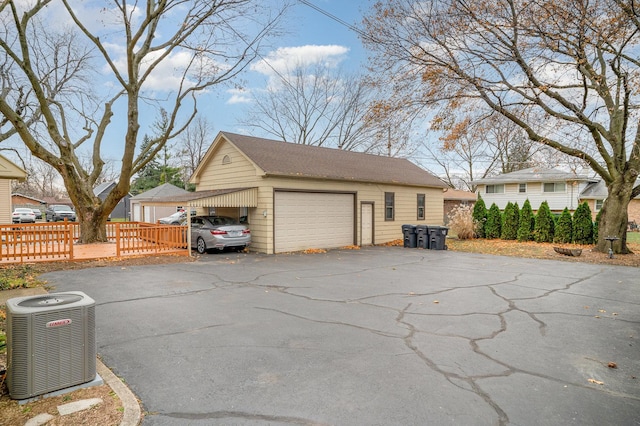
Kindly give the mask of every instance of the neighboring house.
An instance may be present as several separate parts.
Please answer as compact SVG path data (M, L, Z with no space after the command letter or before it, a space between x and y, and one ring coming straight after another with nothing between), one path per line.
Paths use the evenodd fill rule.
M523 202L528 198L534 211L538 209L542 201L547 201L552 212L560 213L566 206L572 213L579 204L586 201L590 208L594 220L608 194L605 183L599 178L590 178L554 169L529 168L524 170L478 180L472 182L473 185L477 185L477 191L482 197L488 209L494 202L502 211L506 206L507 202L518 202L519 207L522 207ZM636 197L630 202L628 210L628 220L640 223L640 197ZM640 184L640 180L635 183Z
M70 207L74 210L75 210L75 208L71 200L67 198L61 199L59 199L55 197L42 197L45 202L47 206L52 205L66 205Z
M201 212L232 216L249 223L252 235L252 250L271 254L313 248L333 248L352 245L368 245L388 242L402 237L401 225L406 224L442 224L443 212L443 190L446 186L442 181L407 160L277 141L222 132L217 136L189 181L196 185L197 192L173 199L197 208Z
M449 217L453 210L459 207L464 206L469 206L473 207L477 199L477 197L475 193L468 191L459 190L450 188L446 188L443 195L444 201L444 222L446 225L449 221Z
M605 184L601 179L599 181L590 185L584 190L580 196L581 201L586 201L591 209L594 218L601 209L604 202L608 195L608 191ZM628 206L628 222L636 222L636 224L640 224L640 195L631 200ZM640 185L640 180L636 181L636 185Z
M583 191L592 184L599 180L555 169L544 169L534 167L497 176L472 181L471 184L477 187L477 192L483 199L488 209L494 203L503 211L508 202L517 202L520 208L526 199L529 199L532 209L536 211L544 201L547 201L552 212L561 212L566 207L573 212L580 203L580 196Z
M43 200L39 199L29 196L17 193L14 193L11 195L13 208L19 207L30 208L34 210L40 210L44 216L44 213L46 202Z
M183 189L169 183L166 183L130 198L130 203L133 221L155 223L161 218L166 217L174 213L179 209L183 207L180 203L171 202L167 203L162 202L163 199L191 194Z
M11 181L14 180L24 181L26 179L27 175L26 171L16 165L4 156L0 155L0 223L12 224L12 219L11 214L13 210L11 191Z
M111 219L121 219L130 220L130 199L132 195L128 194L120 200L111 213ZM94 195L98 196L101 200L105 200L108 195L112 189L116 186L116 182L106 182L94 188Z

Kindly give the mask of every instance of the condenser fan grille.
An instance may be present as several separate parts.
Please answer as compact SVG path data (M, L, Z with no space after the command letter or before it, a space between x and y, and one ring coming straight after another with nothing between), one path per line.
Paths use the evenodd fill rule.
M37 297L8 299L7 304L7 343L8 355L7 384L12 398L19 399L28 398L94 380L96 373L95 302L82 292L71 292Z

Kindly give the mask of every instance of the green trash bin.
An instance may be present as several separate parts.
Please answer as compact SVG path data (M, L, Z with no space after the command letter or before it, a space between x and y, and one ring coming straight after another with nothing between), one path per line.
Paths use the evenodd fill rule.
M403 239L403 247L408 248L416 248L416 225L404 224L406 225L402 225Z

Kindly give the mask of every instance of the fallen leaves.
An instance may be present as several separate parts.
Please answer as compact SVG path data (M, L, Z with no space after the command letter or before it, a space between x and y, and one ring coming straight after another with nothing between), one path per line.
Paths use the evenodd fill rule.
M324 249L310 248L303 251L304 254L319 254L328 252Z
M610 362L606 365L610 368L613 369L617 369L617 364L614 362Z
M588 378L588 382L591 383L599 385L604 385L604 382L600 381L590 378L589 380Z

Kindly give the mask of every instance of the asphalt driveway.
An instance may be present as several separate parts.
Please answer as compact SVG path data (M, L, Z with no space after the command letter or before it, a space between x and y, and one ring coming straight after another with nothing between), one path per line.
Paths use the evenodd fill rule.
M289 425L502 425L640 425L640 269L392 247L376 247L311 255L283 255L229 254L207 255L193 263L132 267L110 267L49 273L43 276L58 291L81 290L96 300L98 351L105 363L121 376L140 399L147 413L143 425Z

